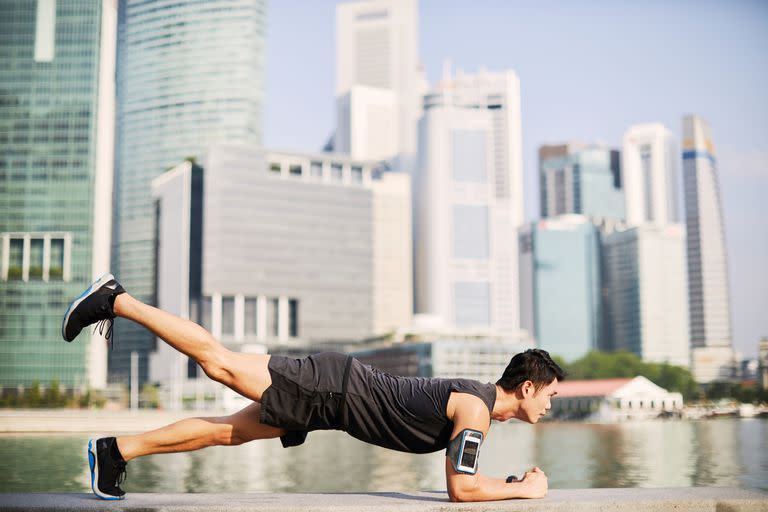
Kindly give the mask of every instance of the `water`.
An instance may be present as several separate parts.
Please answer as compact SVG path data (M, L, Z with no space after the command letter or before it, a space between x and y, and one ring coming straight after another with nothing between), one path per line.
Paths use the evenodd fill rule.
M546 423L533 426L520 423L494 424L481 451L480 471L491 476L519 475L536 464L548 474L550 488L727 486L768 490L768 419L720 419L701 421L649 421L608 425L577 423ZM304 446L283 450L278 440L258 441L236 447L216 447L190 453L151 456L129 462L125 487L128 492L346 492L444 490L444 454L414 455L395 452L364 444L340 432L312 432ZM89 490L88 472L84 457L87 436L0 435L0 492L79 492Z

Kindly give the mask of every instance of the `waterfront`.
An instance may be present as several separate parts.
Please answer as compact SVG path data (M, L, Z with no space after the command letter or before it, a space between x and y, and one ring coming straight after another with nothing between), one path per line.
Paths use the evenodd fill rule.
M643 421L614 424L566 423L553 422L532 426L520 423L494 424L481 453L481 471L491 476L503 477L511 473L520 475L526 468L538 465L549 475L550 488L727 486L768 490L768 418L741 419L728 418L697 421ZM129 492L349 492L444 490L444 454L413 455L390 451L361 443L340 432L312 432L304 446L284 450L277 440L259 441L236 447L217 447L191 453L153 456L130 462L125 488ZM88 474L83 453L88 434L7 434L0 436L0 492L80 492L88 489Z

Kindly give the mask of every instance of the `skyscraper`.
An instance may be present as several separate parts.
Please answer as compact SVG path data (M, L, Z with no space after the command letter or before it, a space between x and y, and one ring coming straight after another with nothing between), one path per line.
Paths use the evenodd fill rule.
M647 223L665 225L679 222L677 192L678 155L671 132L660 123L651 123L632 126L624 133L622 157L622 170L626 199L626 221L633 226Z
M416 130L421 111L421 98L425 90L423 75L419 68L418 49L418 0L372 0L360 2L344 3L337 6L336 17L336 80L337 126L334 145L336 151L351 154L353 158L374 159L390 159L398 156L397 168L412 171L416 150Z
M687 244L689 283L690 331L694 377L700 382L730 379L732 375L734 360L731 331L728 270L721 202L719 189L717 163L709 125L697 115L683 117L683 168L686 220L688 237Z
M171 3L160 0L121 0L119 14L117 87L118 107L115 249L117 275L128 289L139 298L151 302L155 301L155 262L154 206L151 196L151 180L186 157L198 156L210 143L223 142L261 143L265 23L265 0L217 0ZM154 344L154 337L135 325L117 321L117 350L110 351L110 378L122 379L128 374L131 350L139 351L140 380L147 377L147 354Z
M447 327L485 330L517 336L519 332L517 237L513 235L522 223L523 207L519 80L513 71L494 73L484 71L474 75L459 74L454 78L447 76L425 100L425 112L419 124L419 156L414 178L414 225L415 313L437 316Z
M531 223L520 230L520 253L521 325L533 334L539 347L570 361L576 360L590 351L599 349L602 333L602 307L600 284L600 243L598 229L585 215L563 215Z
M616 231L605 236L603 253L605 286L607 290L606 313L611 320L606 335L611 348L615 350L631 351L646 361L662 362L689 367L688 325L687 316L685 263L684 247L685 235L682 225L674 224L663 226L647 223L630 229Z
M619 151L596 145L562 144L564 145L547 145L539 147L539 172L541 196L541 216L545 218L565 214L582 214L595 220L610 219L616 222L625 218L624 191L621 180L620 157Z
M87 330L71 345L61 341L61 318L71 298L78 295L93 279L109 269L109 255L113 166L114 90L116 7L114 0L75 0L63 2L52 0L11 0L0 3L0 30L3 48L0 58L0 169L0 387L28 386L36 381L46 386L56 379L66 388L102 387L106 385L106 346L104 338Z

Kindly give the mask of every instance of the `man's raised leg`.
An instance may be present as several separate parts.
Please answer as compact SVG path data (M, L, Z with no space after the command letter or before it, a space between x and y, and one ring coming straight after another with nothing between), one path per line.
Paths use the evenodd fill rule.
M198 362L206 374L211 378L227 386L251 400L260 401L263 392L272 384L268 369L269 355L239 353L228 350L211 335L206 329L195 323L143 303L126 293L122 293L115 298L113 306L114 315L134 321L145 327L171 346Z

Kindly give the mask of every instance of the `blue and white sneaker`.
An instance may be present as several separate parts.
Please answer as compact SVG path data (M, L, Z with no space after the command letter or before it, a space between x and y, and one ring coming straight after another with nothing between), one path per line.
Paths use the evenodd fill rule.
M110 339L112 331L112 322L115 317L113 307L115 296L126 292L112 274L105 274L95 282L70 304L63 318L61 331L64 339L69 343L74 340L84 327L100 322L101 330L108 322L106 337Z
M113 455L113 445L116 441L114 437L89 439L87 453L91 479L91 486L94 493L100 498L106 500L123 500L126 492L120 488L120 484L124 482L127 473L126 468L126 463L120 456L117 460Z

